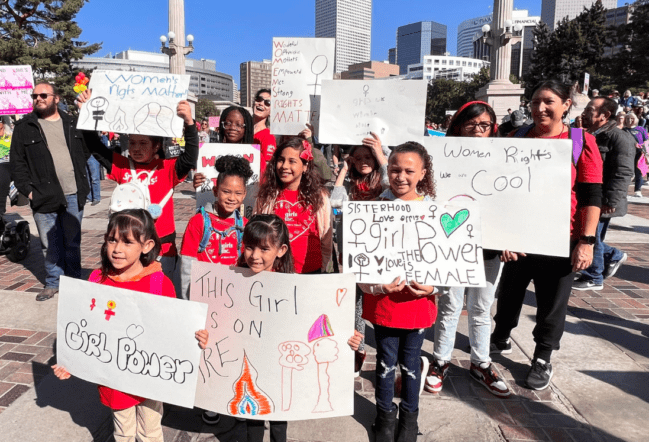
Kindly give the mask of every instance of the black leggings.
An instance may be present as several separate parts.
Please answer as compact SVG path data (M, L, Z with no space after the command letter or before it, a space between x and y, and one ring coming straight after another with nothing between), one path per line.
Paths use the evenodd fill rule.
M518 324L519 319L526 291L530 281L534 281L536 301L537 302L536 325L533 330L533 336L536 344L534 358L540 358L547 362L550 361L552 351L560 349L560 340L563 334L568 303L574 279L570 258L554 257L535 255L529 255L525 257L519 257L518 261L513 261L505 263L498 289L497 312L493 319L496 325L491 338L492 342L503 343L510 337L511 332Z
M250 419L246 421L247 425L247 442L262 442L264 437L264 420L252 420ZM270 436L271 442L287 442L287 421L269 421L270 427Z
M0 163L0 216L5 215L6 209L7 197L9 193L9 189L11 181L10 172L10 163Z

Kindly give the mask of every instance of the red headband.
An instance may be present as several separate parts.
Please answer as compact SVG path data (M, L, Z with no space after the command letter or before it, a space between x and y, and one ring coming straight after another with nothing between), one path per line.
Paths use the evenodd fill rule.
M451 119L449 126L452 126L458 116L469 106L475 104L481 104L489 108L492 108L489 104L483 101L471 101L461 106ZM497 122L494 122L493 132L494 134L498 131L498 126ZM454 135L459 135L457 134L451 134Z

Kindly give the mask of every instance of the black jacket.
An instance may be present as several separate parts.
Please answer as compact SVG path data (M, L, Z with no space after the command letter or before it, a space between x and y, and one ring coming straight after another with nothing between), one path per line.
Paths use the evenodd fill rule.
M617 209L611 214L602 214L602 217L619 217L627 214L627 196L629 184L634 176L634 161L636 150L635 146L636 141L632 135L616 127L616 121L609 121L597 132L595 136L603 161L603 183L602 190L603 194L602 205L606 205Z
M37 116L32 112L17 122L14 129L10 150L11 176L19 192L26 196L32 193L31 206L34 213L50 213L55 212L68 205L56 173L53 159ZM86 169L86 163L90 154L84 143L81 132L76 129L76 120L66 113L59 111L63 126L64 134L71 158L76 182L79 210L83 210L89 191L89 186Z

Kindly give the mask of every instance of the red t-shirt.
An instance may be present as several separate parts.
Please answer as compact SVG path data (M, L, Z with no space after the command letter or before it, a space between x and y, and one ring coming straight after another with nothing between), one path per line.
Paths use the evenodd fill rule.
M271 133L269 128L265 128L254 135L254 144L260 144L261 159L260 168L260 178L263 177L266 168L266 164L271 161L272 156L276 149L276 139Z
M152 204L156 204L162 201L169 191L182 182L182 179L177 176L175 167L176 159L165 160L159 159L144 165L134 163L136 173L140 182L148 178L146 172L152 171L150 183L148 186ZM161 216L155 220L155 226L159 237L162 238L175 232L174 209L173 196L163 208ZM131 182L133 178L132 176L128 159L118 154L114 154L112 169L108 177L120 184ZM162 245L161 256L176 256L177 254L175 243L166 243Z
M101 277L101 271L98 269L92 272L89 281L101 283L103 285L122 288L139 292L161 296L176 298L175 288L171 280L164 275L160 263L156 262L145 268L142 273L132 280L128 281L116 281L110 278L105 279L103 282L99 282ZM146 399L141 397L122 392L105 386L98 386L101 402L106 406L114 410L122 410L140 404Z
M285 221L289 232L290 242L293 255L296 273L309 273L321 269L322 264L321 247L321 243L319 235L316 215L313 211L311 207L305 208L303 203L298 201L298 191L283 190L278 196L274 206L273 212Z
M204 229L204 223L202 214L198 213L191 218L187 226L183 239L181 249L181 255L186 256L195 257L199 261L217 263L225 265L235 265L238 257L237 248L237 235L236 230L232 230L224 239L217 232L212 232L208 245L202 253L198 253L199 243L203 237ZM216 214L210 213L209 215L212 226L219 231L223 231L235 225L235 221L234 217L224 219L217 216ZM247 223L247 220L244 216L243 221L244 227ZM219 242L221 246L221 253L219 253Z
M582 233L583 216L577 216L578 203L576 191L578 183L597 183L601 184L603 181L603 162L594 136L585 132L585 142L582 153L579 159L577 169L573 164L571 168L571 239L578 239ZM545 139L570 139L569 134L569 130L554 137L548 137ZM526 136L526 138L533 138L530 130Z

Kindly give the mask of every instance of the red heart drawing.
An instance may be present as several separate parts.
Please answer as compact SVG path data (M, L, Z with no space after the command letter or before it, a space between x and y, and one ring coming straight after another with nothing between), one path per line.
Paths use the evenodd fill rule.
M254 154L250 154L250 155L245 154L243 155L244 159L245 159L251 163L253 163L254 158Z
M346 296L347 290L346 288L340 288L342 289L338 289L336 293L336 301L338 305L339 306L340 306L345 296Z

